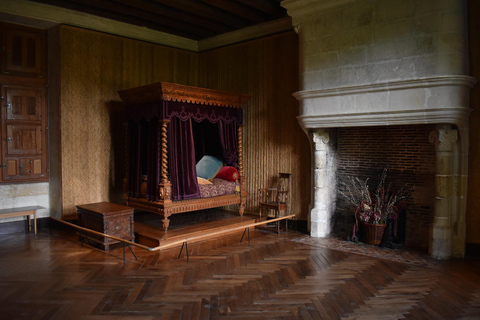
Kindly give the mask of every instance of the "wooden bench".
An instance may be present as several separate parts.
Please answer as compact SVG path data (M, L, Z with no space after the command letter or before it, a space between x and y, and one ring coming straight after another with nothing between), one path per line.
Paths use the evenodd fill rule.
M31 226L30 215L33 215L34 225L34 233L37 234L36 212L37 210L41 209L45 209L44 207L40 206L27 206L29 207L24 207L10 208L0 209L0 218L5 218L18 217L25 216L27 217L28 225L28 229L30 233L31 231Z

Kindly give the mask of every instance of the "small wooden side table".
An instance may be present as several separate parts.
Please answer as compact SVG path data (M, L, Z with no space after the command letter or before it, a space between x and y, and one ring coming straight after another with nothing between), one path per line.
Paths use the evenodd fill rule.
M86 204L76 206L79 217L80 223L82 227L130 241L134 239L134 217L133 219L134 208L107 202L99 202L97 203ZM86 233L80 235L92 241L94 245L106 251L110 250L110 246L121 242L116 240L98 235Z
M27 206L29 207L24 207L10 208L0 209L0 219L14 217L26 216L27 217L28 225L28 229L30 233L31 231L31 226L30 215L34 216L33 217L34 223L34 233L37 234L37 232L36 211L40 209L45 209L44 207L40 206Z

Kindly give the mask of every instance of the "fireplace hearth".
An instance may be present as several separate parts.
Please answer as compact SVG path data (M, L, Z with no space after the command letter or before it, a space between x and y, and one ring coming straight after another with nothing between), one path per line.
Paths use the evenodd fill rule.
M429 142L429 136L435 125L403 125L401 126L384 126L340 128L335 129L337 138L335 147L337 156L337 185L346 181L348 177L357 177L362 181L369 179L370 190L374 190L378 183L378 179L384 168L388 170L388 179L391 189L398 189L405 184L414 185L413 194L401 205L402 213L399 222L402 243L409 247L428 249L428 242L429 226L433 223L434 207L435 167L431 165L435 162L435 146ZM332 219L332 234L341 238L345 238L352 232L353 214L355 208L341 196L337 194L337 199Z

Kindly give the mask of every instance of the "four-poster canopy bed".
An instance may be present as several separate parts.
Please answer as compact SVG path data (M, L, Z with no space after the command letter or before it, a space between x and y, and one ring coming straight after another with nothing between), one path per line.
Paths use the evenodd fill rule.
M247 195L243 170L243 154L242 137L243 113L241 108L249 99L246 95L169 83L161 82L117 92L125 104L125 115L127 134L127 154L126 161L127 175L124 185L124 200L125 204L136 209L163 215L163 227L166 232L169 225L169 216L173 214L238 204L239 214L243 215ZM201 164L216 165L210 161L211 158L227 165L217 170L224 179L214 179L216 174L202 177L213 181L203 180L196 171L205 169Z

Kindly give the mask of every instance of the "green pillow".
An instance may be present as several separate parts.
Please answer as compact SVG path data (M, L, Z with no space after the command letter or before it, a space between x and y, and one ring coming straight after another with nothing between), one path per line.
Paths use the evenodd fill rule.
M205 154L196 165L197 177L200 177L206 179L211 180L215 177L222 167L223 165L222 161L212 156L206 155Z

